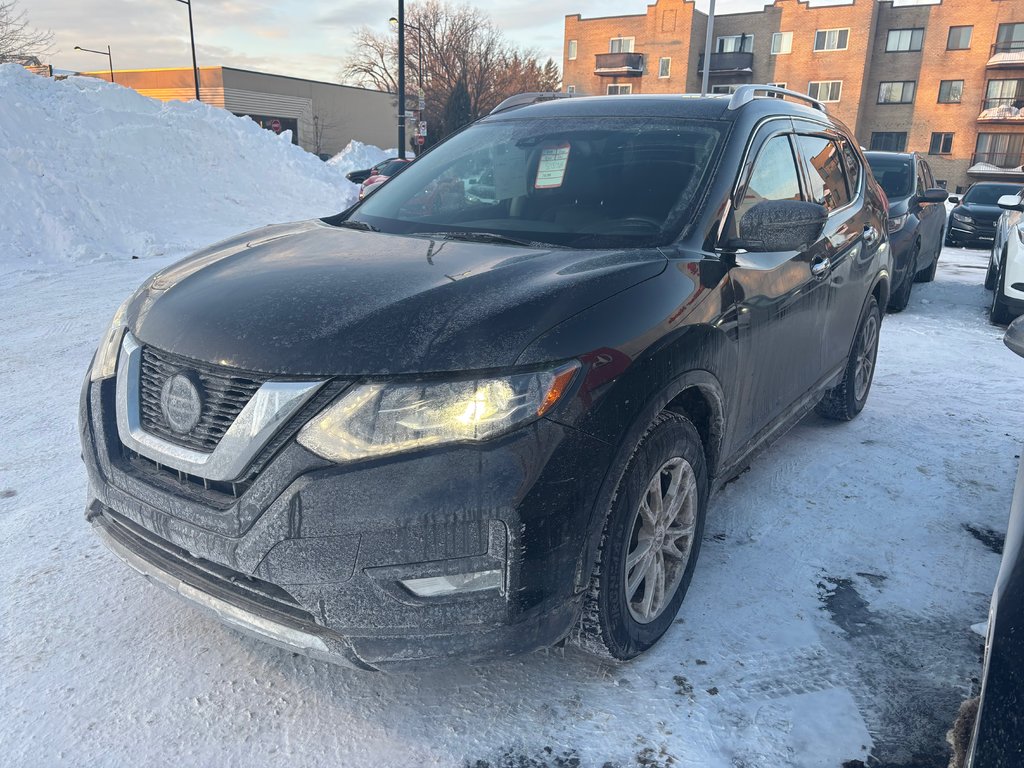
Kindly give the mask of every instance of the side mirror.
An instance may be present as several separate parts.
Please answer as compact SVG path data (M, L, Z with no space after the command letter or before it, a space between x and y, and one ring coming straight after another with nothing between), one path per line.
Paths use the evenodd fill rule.
M949 196L947 190L937 187L925 190L922 194L917 195L917 201L921 203L942 203L946 201Z
M997 204L999 208L1011 211L1020 211L1024 212L1024 203L1020 195L1003 195L998 199Z
M781 200L759 202L744 214L739 224L739 241L732 244L752 252L777 252L806 250L820 238L829 214L823 205L803 201Z
M956 196L949 196L947 201L955 205L959 205L961 201L960 197Z
M1004 342L1006 346L1019 356L1024 357L1024 316L1020 316L1010 323L1004 335Z
M346 174L346 179L357 184L361 184L372 174L372 169L366 169L364 170L358 170L352 171Z

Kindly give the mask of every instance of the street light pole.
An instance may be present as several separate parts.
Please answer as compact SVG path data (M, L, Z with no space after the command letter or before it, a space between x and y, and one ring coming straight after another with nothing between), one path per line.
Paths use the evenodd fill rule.
M188 7L188 14L190 33L191 48L193 67L195 90L195 97L197 101L201 101L200 93L199 72L197 64L195 40L191 4L191 0L176 0Z
M398 148L399 158L404 160L406 156L406 119L405 88L405 45L404 0L398 0L398 114Z
M714 32L715 0L710 0L710 5L708 18L706 38L704 58L704 68L702 80L702 90L701 95L705 97L708 93L709 74L711 65L712 45Z
M399 21L398 17L390 17L389 22L393 27L398 28L400 24L403 27L411 28L417 30L418 72L418 94L419 102L417 112L417 121L422 121L423 97L423 60L422 27L417 25ZM404 34L400 39L400 73L404 73ZM418 142L422 141L422 138L418 138Z
M110 46L108 45L107 52L83 48L75 45L74 50L94 53L100 55L108 56L109 71L110 75L110 82L114 84L114 72L112 64L112 58Z

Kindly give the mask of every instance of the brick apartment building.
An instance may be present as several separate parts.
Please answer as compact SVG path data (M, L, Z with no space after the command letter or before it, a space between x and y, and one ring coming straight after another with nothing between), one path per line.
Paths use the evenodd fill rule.
M724 94L743 83L772 83L815 96L853 129L864 148L917 151L928 156L935 175L953 191L981 179L1024 180L1024 0L935 0L929 4L906 4L900 0L854 0L839 6L809 6L805 0L776 0L759 12L716 16L709 74L709 89ZM563 87L580 95L700 92L708 18L690 0L654 0L645 14L583 19L579 14L566 16Z

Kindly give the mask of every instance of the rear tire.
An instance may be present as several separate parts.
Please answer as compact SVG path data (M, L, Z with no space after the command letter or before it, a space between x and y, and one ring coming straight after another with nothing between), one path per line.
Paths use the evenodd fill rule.
M867 400L873 378L877 353L881 316L876 299L872 296L869 300L862 314L853 345L842 379L838 385L828 391L816 407L817 413L826 418L843 421L853 420L861 411Z
M888 311L894 313L898 313L904 310L908 305L912 290L913 284L917 275L915 271L920 248L920 244L916 242L908 259L908 265L902 281L900 285L892 294L887 306Z
M663 412L656 417L640 440L626 466L604 520L598 557L580 619L570 639L585 651L609 660L630 660L654 645L672 624L688 588L698 558L707 506L708 480L701 439L692 423L678 414Z
M1003 326L1009 324L1015 317L1006 306L1004 298L1006 259L1005 254L1000 263L989 312L989 319L992 324Z

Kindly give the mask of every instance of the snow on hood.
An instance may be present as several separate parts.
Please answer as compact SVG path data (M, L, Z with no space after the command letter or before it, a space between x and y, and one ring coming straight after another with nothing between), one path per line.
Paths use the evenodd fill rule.
M84 76L57 81L29 73L17 64L0 65L0 181L0 264L17 265L35 262L90 261L103 258L125 259L192 250L232 234L270 223L326 216L344 209L355 201L359 188L344 178L346 172L361 168L368 157L387 156L383 150L356 142L327 163L245 118L199 102L159 102L127 88Z

